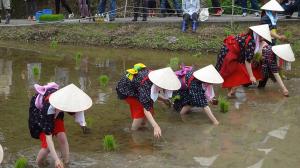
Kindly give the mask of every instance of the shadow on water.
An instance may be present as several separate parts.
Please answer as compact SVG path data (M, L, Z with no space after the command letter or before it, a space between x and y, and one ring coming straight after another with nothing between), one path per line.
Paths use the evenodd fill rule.
M220 113L217 106L212 106L212 110L220 121L221 126L213 126L201 109L197 109L191 114L182 120L176 112L161 104L156 104L156 118L163 131L163 137L159 140L153 138L151 129L147 128L141 131L134 132L128 131L131 122L129 109L125 103L117 99L115 88L116 82L125 70L131 67L134 63L141 62L152 68L159 68L167 65L171 57L179 57L187 66L192 64L199 67L215 62L215 57L212 53L198 57L193 57L191 53L146 50L98 48L84 48L69 46L60 46L56 49L50 49L34 43L31 47L25 46L14 49L7 46L0 47L0 141L5 151L3 167L12 167L16 159L21 156L28 158L30 165L35 166L34 161L39 148L39 141L31 138L27 127L28 107L29 101L33 93L32 87L34 83L42 84L51 81L55 81L62 86L73 83L89 94L93 100L94 106L86 112L87 121L92 132L86 135L82 133L80 127L74 122L72 117L66 115L66 128L71 150L71 163L69 167L153 167L247 167L251 168L270 167L297 167L300 163L298 141L300 137L299 112L299 79L284 80L292 95L288 98L282 97L276 85L269 83L266 89L259 90L252 88L242 88L237 91L237 99L230 100L229 112L225 114ZM104 152L102 145L102 137L108 134L114 135L118 142L118 149L114 152ZM98 79L101 74L109 76L109 84L105 87L100 85ZM218 87L216 88L218 95L225 95L225 91ZM83 57L75 58L76 52L81 52ZM45 167L52 167L52 164Z

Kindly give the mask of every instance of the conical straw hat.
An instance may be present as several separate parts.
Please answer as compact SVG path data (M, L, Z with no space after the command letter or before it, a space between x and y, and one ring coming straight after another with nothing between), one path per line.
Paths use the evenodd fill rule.
M153 71L150 72L148 76L149 76L150 81L152 82L159 87L164 89L171 90L176 90L180 89L181 85L180 81L179 80L172 69L169 67L165 68L164 68Z
M270 1L266 3L266 4L261 7L261 9L265 10L274 11L284 11L284 10L280 4L275 0L270 0Z
M285 60L286 61L292 62L295 61L295 57L291 47L290 44L283 44L281 45L277 45L272 47L272 51L279 57Z
M265 24L261 25L248 27L255 32L257 34L270 42L272 42L271 36L270 34L270 30L268 24Z
M223 78L221 76L218 71L217 71L213 65L209 65L205 67L198 70L193 73L193 76L199 80L207 83L219 84L224 82Z
M2 161L3 161L3 158L4 154L3 149L0 143L0 166Z
M76 86L74 84L70 84L61 89L57 91L52 94L51 95L49 99L51 105L60 110L68 112L78 112L86 110L92 106L92 101L90 97L80 89Z

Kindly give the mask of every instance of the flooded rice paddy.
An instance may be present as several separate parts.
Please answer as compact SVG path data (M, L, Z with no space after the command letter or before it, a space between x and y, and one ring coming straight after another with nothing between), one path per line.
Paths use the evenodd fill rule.
M166 66L172 57L178 57L187 65L193 65L200 67L215 62L216 54L203 54L195 56L189 53L146 50L122 49L64 46L53 49L49 49L48 45L36 44L30 46L22 45L16 48L10 48L8 44L0 43L0 86L0 143L4 149L4 161L0 167L13 167L16 159L23 156L27 158L31 167L35 167L34 161L40 146L39 140L31 139L27 124L29 101L33 93L32 87L34 83L43 84L53 80L62 86L73 82L92 97L94 104L85 114L91 129L91 134L84 134L71 116L65 115L67 134L70 146L71 158L70 168L94 168L103 167L114 168L118 167L139 168L208 168L294 168L300 166L300 149L299 145L300 133L300 109L299 104L300 96L300 79L294 78L284 81L290 92L290 97L286 98L282 96L277 85L269 82L266 89L242 88L237 91L237 99L230 99L229 113L224 114L219 112L218 106L211 106L215 115L220 122L220 126L213 126L206 115L199 108L182 120L178 114L163 104L155 103L155 117L161 128L163 135L160 140L153 139L151 129L135 132L129 132L131 122L129 109L125 103L117 99L115 88L116 83L123 72L137 62L141 62L154 69ZM113 134L118 142L118 150L114 152L103 151L102 142L103 135ZM107 87L101 87L98 80L99 75L109 75L109 83ZM216 86L217 95L225 95L225 91ZM82 53L80 59L74 57L78 52ZM52 167L51 161L47 167Z

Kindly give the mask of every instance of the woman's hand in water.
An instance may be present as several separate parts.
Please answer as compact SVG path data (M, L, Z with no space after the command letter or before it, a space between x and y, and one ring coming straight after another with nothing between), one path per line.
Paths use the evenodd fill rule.
M281 35L279 39L281 41L287 41L287 37L285 35Z
M161 136L161 130L159 126L157 125L155 126L154 127L154 137L156 138L160 138Z
M253 75L252 77L251 75L250 80L252 83L252 84L256 84L256 82L257 82L255 77Z
M59 159L55 161L55 168L64 168L63 163L62 164L61 159L60 161Z

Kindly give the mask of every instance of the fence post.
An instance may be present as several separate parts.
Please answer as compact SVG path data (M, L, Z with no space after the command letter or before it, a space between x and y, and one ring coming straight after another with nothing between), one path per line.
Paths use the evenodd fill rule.
M126 18L127 6L127 1L129 0L126 0L125 3L124 16L124 18Z

